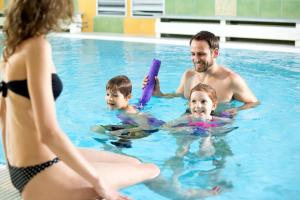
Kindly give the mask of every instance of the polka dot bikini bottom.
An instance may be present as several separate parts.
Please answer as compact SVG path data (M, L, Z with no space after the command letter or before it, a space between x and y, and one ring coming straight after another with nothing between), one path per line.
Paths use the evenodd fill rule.
M33 166L23 167L15 167L10 165L8 161L8 164L9 172L11 180L12 183L17 190L19 190L20 194L22 192L26 184L36 175L45 169L51 166L59 161L59 158L57 157L52 160L39 164Z

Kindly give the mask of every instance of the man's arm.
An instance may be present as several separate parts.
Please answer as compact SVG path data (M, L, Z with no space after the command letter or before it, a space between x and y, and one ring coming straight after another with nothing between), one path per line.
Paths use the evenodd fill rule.
M186 83L186 82L188 71L185 71L181 78L180 84L179 85L175 93L171 93L165 94L161 93L162 97L168 98L179 97L184 97L184 86ZM159 80L157 79L156 84L157 82L159 87Z
M246 82L242 77L237 74L232 74L232 82L233 98L244 103L242 106L232 109L226 111L232 112L236 112L240 110L243 110L252 108L260 104L260 103L248 86Z
M183 97L183 92L180 92L179 88L183 87L181 82L180 85L176 91L176 93L165 93L161 92L160 87L160 83L158 77L155 77L155 87L153 92L153 96L167 98L179 97ZM143 82L143 89L148 83L148 77L146 77Z

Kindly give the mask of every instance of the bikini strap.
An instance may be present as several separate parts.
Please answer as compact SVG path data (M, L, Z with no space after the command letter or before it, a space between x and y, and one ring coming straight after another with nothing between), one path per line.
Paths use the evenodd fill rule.
M6 97L7 96L7 92L8 88L6 83L3 81L1 81L0 86L0 92L2 92L2 97Z

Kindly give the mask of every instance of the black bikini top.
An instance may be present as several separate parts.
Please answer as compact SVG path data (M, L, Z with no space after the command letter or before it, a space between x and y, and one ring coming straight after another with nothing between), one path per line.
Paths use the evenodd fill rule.
M7 83L3 81L0 84L0 92L2 92L2 96L5 97L7 96L8 89L14 92L15 93L30 99L30 98L27 85L27 79L23 80L10 81ZM60 94L62 91L63 87L62 82L57 74L52 74L52 88L54 99L58 99L57 98Z

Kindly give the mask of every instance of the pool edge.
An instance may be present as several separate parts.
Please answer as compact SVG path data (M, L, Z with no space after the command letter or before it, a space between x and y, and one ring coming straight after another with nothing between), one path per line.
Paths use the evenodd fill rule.
M69 33L52 33L51 36L55 36L69 38L91 39L106 40L124 41L129 42L151 43L160 44L170 44L186 46L189 45L189 39L176 39L164 38L144 37L130 36L126 35L116 34L94 33L75 33L77 34ZM221 42L220 45L221 48L236 49L244 49L251 50L268 51L279 52L300 53L300 48L298 47L286 45L270 44L253 43L239 42Z

